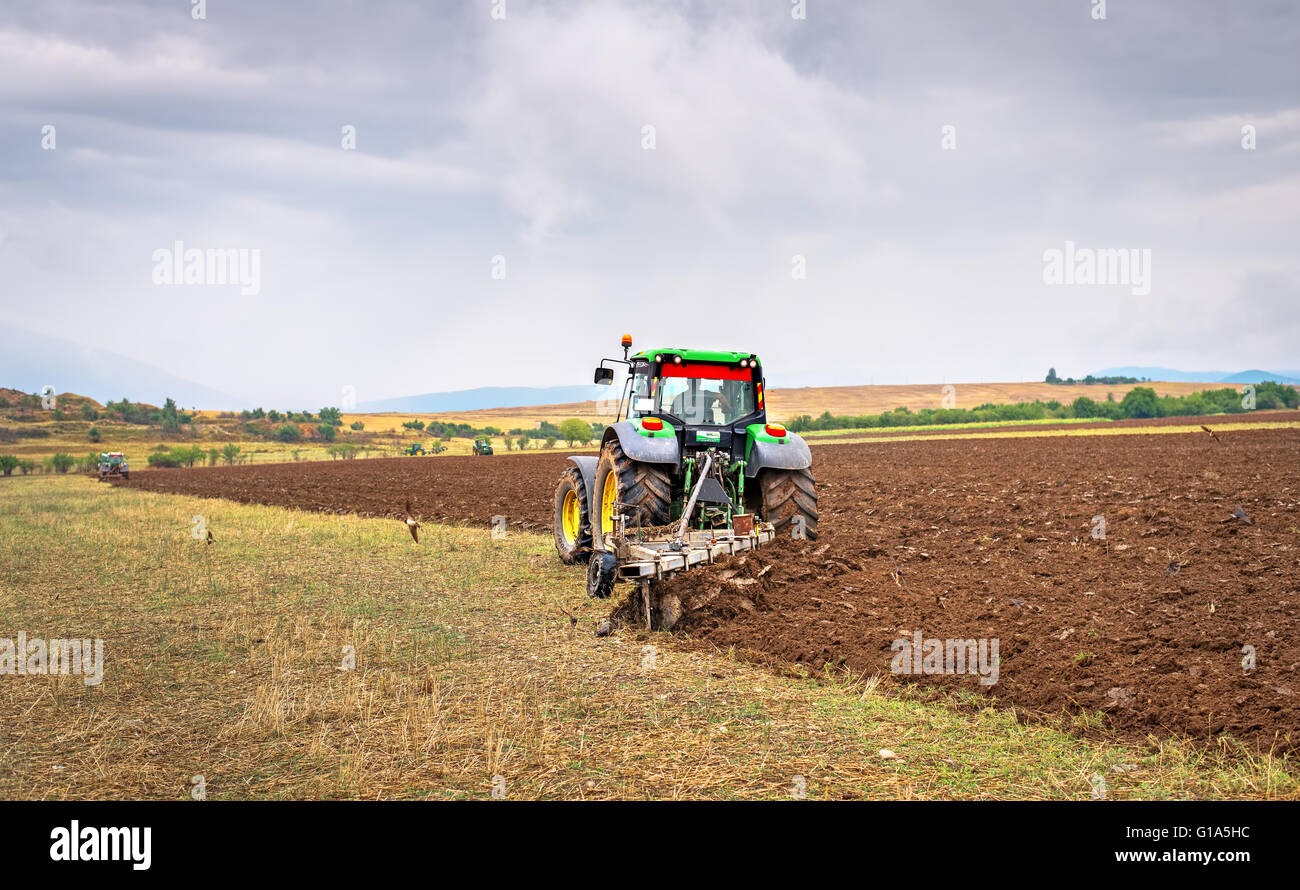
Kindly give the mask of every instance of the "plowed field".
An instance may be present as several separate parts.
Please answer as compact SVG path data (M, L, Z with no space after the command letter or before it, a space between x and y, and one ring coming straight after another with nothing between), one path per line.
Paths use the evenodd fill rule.
M894 641L911 638L998 641L997 683L983 685L975 674L906 674L902 679L963 689L1042 714L1088 714L1082 725L1108 725L1136 737L1174 733L1205 739L1225 732L1261 748L1295 749L1300 730L1300 430L1284 429L1197 434L947 440L817 446L813 451L822 512L818 542L785 542L728 565L699 570L670 583L687 608L679 629L700 640L820 670L826 663L868 673L890 672ZM398 515L409 496L415 513L435 521L485 523L502 514L513 528L549 530L553 487L565 459L559 454L480 458L407 458L133 473L128 486L333 512Z

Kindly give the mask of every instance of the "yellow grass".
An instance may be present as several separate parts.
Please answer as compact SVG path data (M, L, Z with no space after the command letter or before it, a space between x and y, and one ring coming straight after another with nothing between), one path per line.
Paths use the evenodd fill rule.
M604 639L591 631L610 606L584 597L581 567L560 567L547 536L517 535L494 541L487 529L430 527L415 545L399 523L119 489L72 477L0 480L0 636L101 638L106 644L104 683L88 687L75 676L0 676L0 798L187 798L202 775L208 798L489 798L496 787L506 798L788 798L801 786L809 798L1091 798L1094 776L1105 775L1112 798L1297 796L1295 764L1224 747L1209 749L1164 740L1149 750L1109 741L1089 741L979 702L923 702L888 678L787 676L745 663L726 652L686 651L670 636L623 629ZM199 515L216 541L209 546L190 536ZM355 666L344 667L346 647L355 649Z

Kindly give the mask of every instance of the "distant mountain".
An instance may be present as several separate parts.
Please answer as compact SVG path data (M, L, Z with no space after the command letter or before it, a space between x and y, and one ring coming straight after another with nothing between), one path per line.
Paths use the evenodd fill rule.
M1093 376L1120 376L1144 378L1156 381L1222 383L1226 384L1241 383L1256 383L1268 380L1284 383L1300 384L1300 373L1294 370L1268 371L1254 369L1235 373L1217 370L1189 372L1171 368L1138 366L1125 366L1108 368L1095 372Z
M54 387L57 393L72 392L88 396L100 402L123 399L160 405L170 396L183 408L234 410L254 407L245 400L176 376L156 367L122 355L0 323L0 385L12 387L28 393L39 393L47 385Z
M1272 381L1285 384L1300 384L1300 378L1289 376L1282 372L1266 371L1253 369L1226 376L1219 381L1226 384L1234 384L1257 383L1265 381Z
M358 404L356 411L363 413L396 412L425 413L463 411L493 408L526 407L551 404L562 404L609 397L610 388L593 385L571 385L546 387L483 387L466 390L430 393L365 402Z

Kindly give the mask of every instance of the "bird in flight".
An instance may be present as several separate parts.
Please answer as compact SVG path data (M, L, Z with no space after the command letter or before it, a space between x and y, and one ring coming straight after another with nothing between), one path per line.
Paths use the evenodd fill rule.
M422 525L411 516L411 505L409 499L405 503L405 513L404 522L408 529L414 541L419 544L418 530Z
M1201 429L1208 433L1216 442L1223 443L1212 429L1205 425L1201 425Z

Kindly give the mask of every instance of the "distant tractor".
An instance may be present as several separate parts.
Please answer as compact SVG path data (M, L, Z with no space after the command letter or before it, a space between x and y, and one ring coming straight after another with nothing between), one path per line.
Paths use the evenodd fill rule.
M479 437L475 439L473 446L473 453L475 456L486 455L493 455L493 450L490 438L486 437Z
M675 348L649 349L630 356L631 336L623 337L624 359L604 359L595 372L595 384L612 385L615 371L606 362L627 364L629 373L614 421L602 434L600 456L571 456L554 494L555 542L560 560L567 564L587 562L600 553L601 570L588 583L589 594L608 597L614 571L627 578L630 549L620 543L654 537L670 525L659 563L670 562L695 540L747 540L743 546L756 546L764 535L783 534L810 539L817 538L817 498L810 448L801 437L766 419L763 374L760 361L753 353Z
M421 443L416 443L411 445L410 445L404 450L403 454L407 456L421 456L427 454Z
M124 479L129 479L129 466L126 456L119 452L106 452L100 454L98 462L98 481L105 481L111 477L118 476Z
M436 455L447 451L447 446L443 445L439 443L435 443L431 448L431 453Z

